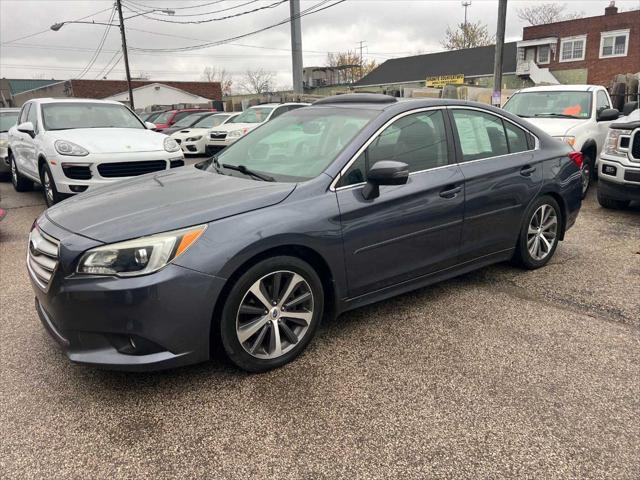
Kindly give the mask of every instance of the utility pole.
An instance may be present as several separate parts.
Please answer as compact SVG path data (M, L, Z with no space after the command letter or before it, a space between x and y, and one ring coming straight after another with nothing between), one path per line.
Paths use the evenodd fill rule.
M470 5L471 7L471 0L463 0L461 4L464 8L464 48L468 48L468 38L467 19L467 10Z
M292 53L293 88L294 92L303 95L303 63L302 50L301 31L300 8L300 0L290 0L291 47Z
M367 42L361 40L359 43L359 51L360 49L359 62L360 70L359 74L360 80L363 76L363 51L364 43L366 43Z
M131 79L126 40L125 27L122 10L121 0L116 0L116 2L119 18L121 36L122 40L123 58L125 66L126 77L128 88L130 104L130 107L133 111L134 107L134 101L132 89Z
M507 0L499 0L498 13L495 53L494 66L494 84L492 98L492 105L496 106L500 106L501 100L502 71L503 69L503 52L505 35L505 31L507 7Z

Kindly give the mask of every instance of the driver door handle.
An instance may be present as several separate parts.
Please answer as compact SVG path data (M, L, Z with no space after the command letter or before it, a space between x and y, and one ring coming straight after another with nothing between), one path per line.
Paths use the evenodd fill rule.
M454 198L462 191L462 187L460 186L456 186L450 185L446 187L439 193L440 197L449 199Z
M536 167L534 166L526 165L520 170L520 174L523 176L530 176L536 169Z

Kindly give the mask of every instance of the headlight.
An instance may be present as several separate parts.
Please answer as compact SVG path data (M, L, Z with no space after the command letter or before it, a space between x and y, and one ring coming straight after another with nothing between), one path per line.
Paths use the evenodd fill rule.
M174 138L168 137L164 139L164 144L163 144L165 151L170 152L175 152L181 149L180 148L179 144L173 139Z
M188 142L193 142L198 141L202 139L202 136L198 136L194 137L190 137L185 140Z
M242 129L238 129L238 130L231 131L227 136L227 138L231 139L234 138L239 138L243 136L246 131L247 130Z
M127 241L98 247L85 252L78 265L77 272L81 274L106 275L113 275L121 277L126 277L144 275L158 271L187 250L202 234L206 229L206 224L194 227L172 231Z
M604 153L610 155L622 157L626 157L628 149L629 148L623 149L620 148L620 139L621 135L630 135L631 130L615 129L610 128L608 131L604 146Z
M55 140L54 145L56 150L59 154L69 156L85 156L89 154L87 150L80 146L71 142L64 140Z
M575 144L575 136L557 136L553 137L556 138L564 142L573 147Z

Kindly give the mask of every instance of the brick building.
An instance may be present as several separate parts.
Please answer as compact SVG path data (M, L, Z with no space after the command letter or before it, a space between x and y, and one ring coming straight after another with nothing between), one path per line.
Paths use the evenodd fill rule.
M603 15L523 28L523 40L518 43L517 64L516 73L524 78L528 77L535 83L585 83L609 86L616 74L636 73L640 71L640 10L619 12L612 0Z

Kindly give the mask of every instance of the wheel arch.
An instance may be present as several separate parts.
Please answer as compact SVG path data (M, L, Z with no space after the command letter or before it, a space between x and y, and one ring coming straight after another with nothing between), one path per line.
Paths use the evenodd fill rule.
M567 213L568 208L565 200L562 195L558 192L553 190L541 190L537 196L533 198L527 207L527 211L534 202L545 196L548 196L554 199L558 204L560 208L562 218L560 231L559 236L559 240L564 240L565 233L566 231ZM526 217L523 221L527 221Z
M311 247L299 244L284 244L265 249L255 254L234 268L217 298L213 311L210 350L213 355L215 346L219 345L219 333L215 327L216 319L220 318L226 300L239 277L253 265L265 259L277 256L287 256L299 258L310 264L321 279L325 298L324 318L332 318L337 311L337 295L334 275L328 263L322 255Z

